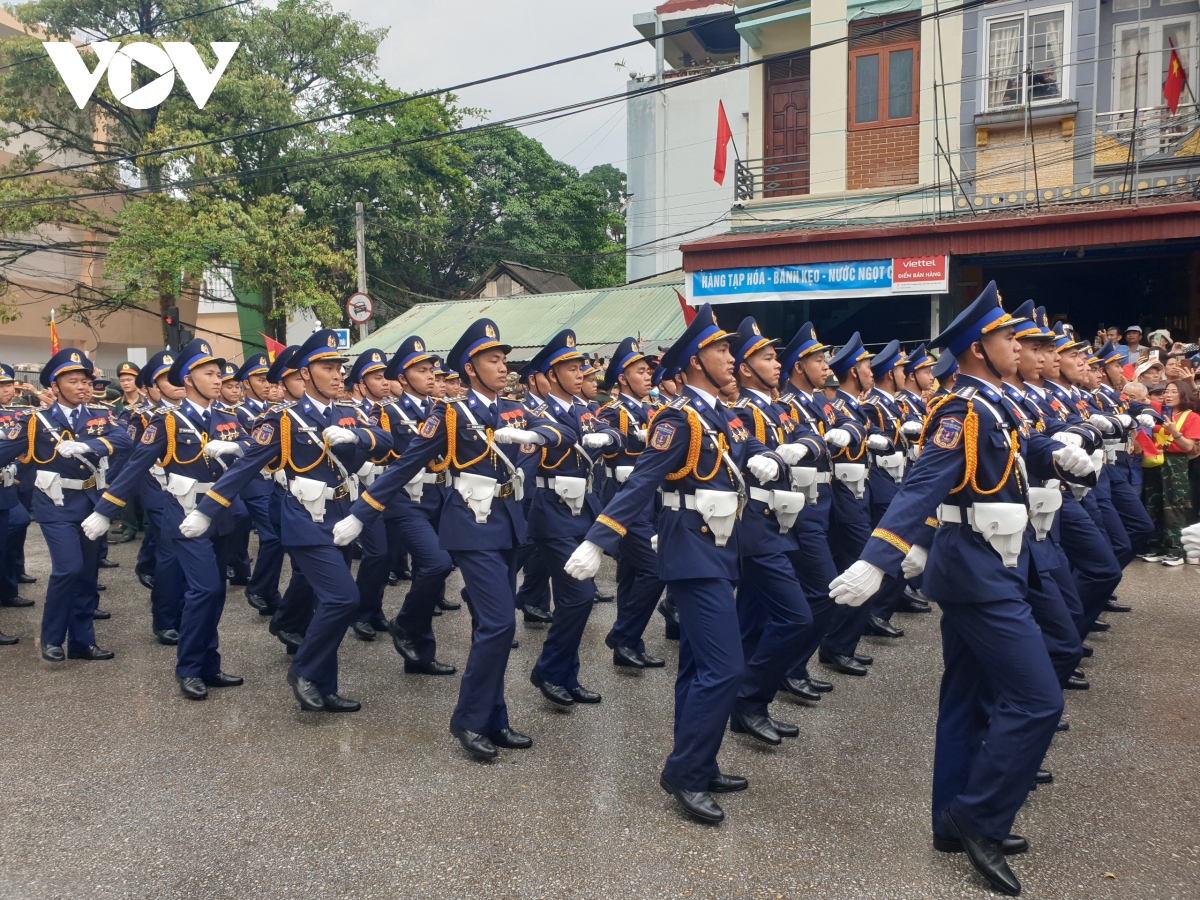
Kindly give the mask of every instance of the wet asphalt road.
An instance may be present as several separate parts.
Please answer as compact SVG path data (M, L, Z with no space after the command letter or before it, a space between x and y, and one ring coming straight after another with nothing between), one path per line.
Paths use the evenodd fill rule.
M899 641L863 640L877 662L864 680L829 674L837 689L811 709L778 699L773 714L801 725L801 737L775 750L727 735L721 769L750 777L750 791L725 797L726 824L711 829L687 822L656 782L670 743L675 645L665 641L657 615L648 630L649 649L669 658L668 668L634 675L613 668L602 640L616 612L612 604L597 605L584 639L582 681L605 696L602 704L563 712L549 706L527 679L545 632L518 624L521 645L510 662L508 697L513 726L534 736L535 747L486 765L469 760L446 731L459 679L405 675L389 642L362 643L348 635L340 655L342 693L365 703L357 715L302 713L284 680L288 657L234 587L220 629L226 669L248 682L196 704L181 699L172 675L173 651L152 641L147 593L133 578L134 543L111 548L121 568L102 572L102 604L114 617L97 625L99 644L118 653L112 662L43 663L35 646L49 559L35 527L28 540L33 610L0 609L0 630L21 635L20 645L0 648L0 897L5 898L549 898L948 898L992 896L962 858L931 849L928 814L936 695L940 668L937 614L897 616L908 635ZM1200 568L1168 569L1135 561L1119 594L1136 611L1108 616L1114 628L1091 639L1097 654L1085 664L1094 689L1067 694L1068 734L1058 736L1047 761L1057 781L1035 792L1016 822L1033 849L1012 862L1029 898L1194 898L1200 895L1200 676L1197 672ZM463 666L470 624L465 609L436 619L441 659ZM406 587L389 588L384 607L394 613ZM608 560L600 582L611 592L613 568Z

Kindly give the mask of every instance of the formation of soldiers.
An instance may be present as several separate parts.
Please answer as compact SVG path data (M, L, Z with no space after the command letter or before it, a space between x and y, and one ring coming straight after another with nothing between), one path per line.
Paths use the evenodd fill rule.
M338 647L349 629L365 640L387 632L407 674L447 677L457 669L438 660L433 619L447 608L446 580L457 566L472 624L471 646L449 728L466 752L481 761L534 744L509 721L504 683L518 615L550 626L530 678L548 702L565 707L602 702L581 665L580 642L597 594L594 580L605 554L617 560L616 620L605 639L614 665L637 670L666 665L644 642L656 609L679 648L673 747L660 784L698 822L719 823L725 815L713 795L747 789L747 779L719 770L718 754L726 729L776 747L801 729L771 715L779 691L813 704L835 688L810 670L812 658L843 676L865 677L874 660L857 647L863 634L900 638L893 613L940 610L945 668L936 738L931 826L936 849L962 853L996 889L1015 896L1021 888L1005 859L1028 846L1011 828L1028 792L1053 777L1042 765L1055 731L1065 731L1063 691L1090 688L1080 667L1088 632L1105 629L1123 571L1154 531L1131 481L1130 435L1159 417L1153 408L1124 400L1121 360L1113 345L1093 349L1031 302L1006 313L993 282L927 349L867 351L858 334L834 353L807 323L786 345L763 335L752 317L725 333L706 305L675 344L655 358L627 337L601 374L564 329L519 371L524 400L511 398L506 345L490 319L472 322L444 361L410 335L392 355L368 349L351 362L339 353L335 332L323 329L273 358L255 354L238 368L217 358L203 338L120 370L127 401L121 411L93 399L93 364L79 349L63 348L40 373L54 402L0 412L0 516L11 539L0 568L0 591L13 606L29 506L52 557L39 645L43 660L107 660L115 654L97 645L98 573L112 522L139 504L151 522L137 562L139 578L151 591L154 636L177 647L176 679L190 701L243 682L224 671L218 638L230 567L243 557L250 527L258 532L258 554L245 594L292 656L286 678L303 710L344 714L361 706L338 692ZM411 557L411 585L397 614L385 616L382 599L400 547ZM0 400L14 375L0 366ZM611 399L595 401L600 374ZM280 584L286 555L292 578Z

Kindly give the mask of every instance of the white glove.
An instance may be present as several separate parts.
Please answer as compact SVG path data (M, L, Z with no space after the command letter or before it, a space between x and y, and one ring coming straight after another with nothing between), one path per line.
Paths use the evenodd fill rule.
M231 455L238 457L244 456L244 451L241 445L232 441L214 440L208 442L205 447L205 455L210 458Z
M657 553L658 543L658 534L653 534L650 540L650 543L653 551ZM1197 545L1200 547L1200 544Z
M1190 555L1200 554L1200 522L1183 528L1181 533L1183 548Z
M509 427L503 427L496 430L493 435L494 441L499 444L535 444L540 445L544 443L544 439L537 432Z
M834 428L827 431L824 436L824 440L828 446L836 449L840 449L848 446L851 441L851 435L847 430L840 428Z
M901 427L902 432L909 437L918 437L921 433L923 429L923 424L919 422L910 421L904 423Z
M870 450L875 451L887 451L890 447L890 443L886 438L881 435L870 435L867 439L867 445Z
M612 435L601 433L589 433L582 436L582 444L587 449L596 449L610 445L612 442Z
M760 483L767 483L776 480L780 474L778 463L764 455L757 455L750 458L747 463L747 468Z
M57 450L59 455L65 458L78 458L93 451L88 445L82 442L65 440L57 443Z
M922 574L925 569L928 558L928 550L922 546L914 544L906 555L901 565L902 574L907 579L912 579Z
M107 530L111 524L111 520L97 512L93 512L80 524L83 532L88 539L94 541L99 539Z
M1054 440L1066 446L1078 447L1082 447L1082 437L1076 433L1063 431L1059 431L1052 436Z
M194 538L202 536L208 529L211 524L211 519L206 515L197 510L192 510L180 524L179 529L183 536L189 538Z
M1156 423L1154 417L1146 413L1137 415L1136 420L1140 426L1147 428L1152 428Z
M795 444L783 444L778 447L775 452L790 466L798 465L808 454L808 447L802 444L793 443Z
M1120 412L1116 417L1123 429L1128 429L1132 427L1133 421L1129 415Z
M1053 453L1052 457L1059 467L1069 473L1078 477L1083 477L1095 472L1091 457L1079 447L1071 446L1065 446Z
M357 434L353 430L340 426L332 425L325 428L322 435L326 443L332 446L357 443L359 439Z
M854 606L860 606L879 591L885 572L876 566L863 560L859 560L830 583L830 596L838 604Z
M1092 415L1087 420L1088 424L1092 425L1104 434L1111 434L1115 429L1113 423L1106 417L1098 415Z
M643 427L635 427L631 432L635 438L643 443L645 443L648 437L648 430Z
M364 527L364 523L354 515L348 515L334 525L332 533L333 541L336 546L346 546L358 537Z
M604 552L600 546L586 540L581 543L564 564L564 572L574 578L581 581L594 577L598 572Z

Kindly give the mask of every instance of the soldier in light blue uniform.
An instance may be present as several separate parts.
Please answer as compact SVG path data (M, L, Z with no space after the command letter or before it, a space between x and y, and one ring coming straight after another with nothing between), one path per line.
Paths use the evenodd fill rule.
M679 612L681 634L676 689L674 744L659 781L688 815L703 823L718 824L725 815L711 794L746 789L747 779L721 773L716 758L743 679L744 663L733 587L739 578L740 526L738 516L748 498L745 471L764 483L774 482L785 470L785 461L761 443L718 398L733 382L733 358L729 349L730 335L717 325L710 305L704 304L684 333L665 354L661 364L685 383L680 395L655 415L647 445L624 487L606 506L564 569L580 581L594 577L604 553L615 554L627 532L626 522L636 521L661 487L663 504L657 519L659 577L667 583Z
M1011 834L1014 819L1030 790L1064 708L1060 686L1026 596L1038 576L1027 544L1032 538L1025 471L1038 478L1072 480L1095 479L1090 457L1077 447L1063 445L1036 431L1001 392L1003 379L1016 375L1020 349L1013 335L1018 323L1001 308L994 282L934 342L959 360L960 371L954 391L932 405L920 456L892 505L872 534L862 558L830 585L836 602L863 605L879 588L885 575L924 573L924 591L940 605L944 663L934 764L932 823L937 849L965 850L973 866L997 889L1012 896L1020 893L1020 886L1004 855L1026 849L1025 839Z
M98 602L97 581L99 544L85 537L80 524L94 509L110 457L129 448L129 438L109 407L91 403L93 365L82 351L68 346L52 356L40 373L41 384L55 393L57 402L10 425L0 438L0 468L20 459L35 484L33 510L50 552L52 571L47 588L41 631L41 657L48 662L61 662L65 659L106 660L116 655L96 645L92 616Z

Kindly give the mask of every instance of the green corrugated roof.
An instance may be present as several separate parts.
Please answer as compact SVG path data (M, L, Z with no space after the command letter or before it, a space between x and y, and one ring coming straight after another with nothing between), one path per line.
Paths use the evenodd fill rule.
M513 345L512 359L528 360L545 341L564 328L574 329L581 350L608 356L626 336L636 336L647 350L669 345L681 335L686 328L676 289L682 287L682 278L675 284L634 285L608 289L428 303L415 306L350 348L351 356L373 347L392 353L406 336L420 334L428 351L445 357L471 321L484 316L497 322L502 342Z

